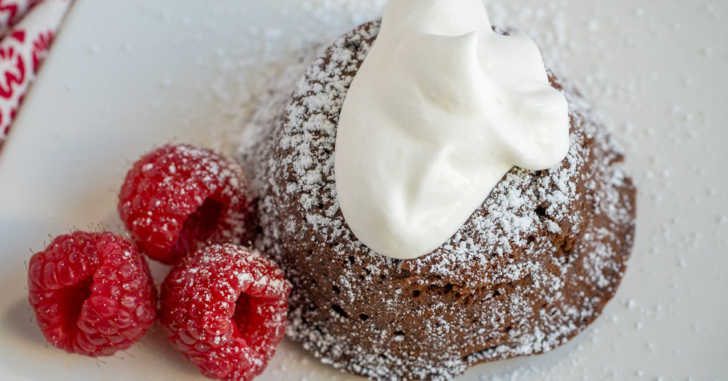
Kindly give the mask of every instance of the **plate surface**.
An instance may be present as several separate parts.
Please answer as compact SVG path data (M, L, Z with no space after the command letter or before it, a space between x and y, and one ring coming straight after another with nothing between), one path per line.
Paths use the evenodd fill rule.
M251 102L292 52L331 38L379 14L382 1L334 0L219 0L212 2L189 0L77 0L0 157L0 306L0 372L3 380L71 380L202 379L198 372L166 343L158 327L129 351L105 359L89 359L56 351L44 343L26 300L26 263L32 252L44 248L51 236L77 229L122 229L115 211L116 194L125 172L137 156L162 142L187 142L229 148L229 137L248 115ZM728 112L724 93L728 85L728 3L721 1L639 0L583 1L489 0L490 15L499 24L514 25L538 39L548 59L583 88L625 147L629 168L640 190L637 241L622 288L597 322L571 343L546 355L479 366L469 371L462 380L568 380L599 379L722 380L728 378L728 297L728 177L724 166L728 159ZM293 344L285 342L261 380L354 379L321 365ZM165 268L154 266L155 275L162 276Z

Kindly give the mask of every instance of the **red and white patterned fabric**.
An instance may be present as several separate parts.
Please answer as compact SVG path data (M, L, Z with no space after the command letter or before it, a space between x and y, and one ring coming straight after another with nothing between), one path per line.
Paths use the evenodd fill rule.
M0 151L7 137L18 109L31 83L35 78L41 63L47 54L54 35L70 5L72 0L0 0Z

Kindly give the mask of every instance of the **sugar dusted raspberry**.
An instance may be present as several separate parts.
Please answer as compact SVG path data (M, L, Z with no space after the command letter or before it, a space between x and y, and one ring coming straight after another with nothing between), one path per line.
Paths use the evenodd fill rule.
M249 380L262 372L282 338L285 330L287 309L287 297L290 291L290 285L284 278L282 271L272 262L256 252L236 245L210 245L186 257L172 270L163 283L160 307L160 320L174 346L196 365L205 376L224 380Z
M245 194L246 183L240 166L208 150L186 145L166 145L143 156L127 174L119 196L118 210L123 221L143 251L152 258L168 264L173 264L186 254L193 251L204 242L215 242L248 243L254 230L245 228L250 225L250 203Z
M110 355L119 350L126 349L142 337L155 320L156 294L147 264L131 242L110 233L93 233L78 232L57 237L45 250L35 254L29 262L29 301L35 312L38 324L49 343L67 351L92 356Z

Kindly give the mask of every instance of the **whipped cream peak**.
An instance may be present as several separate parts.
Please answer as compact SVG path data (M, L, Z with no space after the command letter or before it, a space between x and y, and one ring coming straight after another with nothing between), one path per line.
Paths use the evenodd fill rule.
M548 169L559 164L569 149L569 118L566 98L550 85L539 49L529 38L519 34L504 36L493 32L486 9L480 0L391 0L385 10L379 35L352 83L343 106L337 132L335 167L337 197L347 223L359 240L379 254L401 259L415 258L429 253L448 240L481 204L505 173L515 165L530 170Z

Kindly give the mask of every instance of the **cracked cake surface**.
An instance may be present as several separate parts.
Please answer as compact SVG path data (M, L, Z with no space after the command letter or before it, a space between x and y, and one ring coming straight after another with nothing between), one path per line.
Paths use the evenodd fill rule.
M369 22L322 48L308 65L302 78L287 91L279 89L275 99L254 118L254 127L260 129L259 140L245 143L241 161L252 175L252 188L258 198L258 216L262 233L255 244L280 264L293 285L287 335L326 363L343 370L377 379L446 379L461 374L468 367L481 362L541 353L566 342L590 324L614 295L625 270L634 237L635 189L622 167L622 155L603 126L576 89L550 75L552 85L567 96L571 121L570 150L558 168L536 172L512 168L457 233L433 252L417 259L397 260L376 254L356 238L346 224L337 201L334 171L334 157L337 122L349 86L378 33L380 22Z

